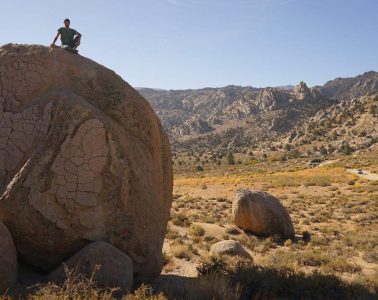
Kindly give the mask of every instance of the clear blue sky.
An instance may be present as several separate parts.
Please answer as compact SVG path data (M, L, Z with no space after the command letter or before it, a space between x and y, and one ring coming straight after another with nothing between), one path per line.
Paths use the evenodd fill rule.
M72 27L83 34L80 53L114 70L133 86L175 89L225 86L231 84L261 87L294 84L302 80L311 85L322 84L331 79L356 75L371 70L378 71L378 0L79 0L0 0L1 20L0 43L28 43L49 45L65 17L70 17Z

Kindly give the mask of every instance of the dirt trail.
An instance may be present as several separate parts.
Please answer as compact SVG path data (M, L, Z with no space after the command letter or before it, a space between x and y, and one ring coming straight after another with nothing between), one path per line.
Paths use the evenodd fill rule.
M339 161L339 159L334 159L336 160L327 160L323 162L320 163L319 166L320 167L328 165L335 163Z
M346 172L357 175L358 176L364 179L375 181L378 181L378 174L372 173L368 171L364 170L362 170L362 174L359 174L359 169L346 169Z
M378 181L378 174L372 173L366 170L362 170L362 174L358 173L360 169L346 169L345 171L349 173L354 174L360 177L365 179L374 181ZM340 160L338 159L334 159L336 160L327 160L321 163L320 163L318 167L320 167L332 164L333 163L335 163Z

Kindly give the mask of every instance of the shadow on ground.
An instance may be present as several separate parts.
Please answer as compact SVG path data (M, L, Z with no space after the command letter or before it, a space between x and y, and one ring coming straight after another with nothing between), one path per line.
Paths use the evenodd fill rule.
M161 275L152 285L155 291L162 292L167 295L168 299L240 299L244 300L249 299L326 299L377 299L378 291L372 291L359 284L350 284L333 275L324 275L317 273L309 275L301 273L295 273L289 270L273 269L260 266L235 266L230 268L220 265L215 264L198 270L202 274L197 278L186 277L174 275Z
M162 292L169 299L182 299L189 300L216 299L229 300L239 299L243 300L250 299L256 299L260 300L273 299L377 299L378 290L370 290L361 284L353 283L347 283L336 276L316 273L310 274L299 273L286 269L275 269L253 264L250 260L238 259L228 261L218 257L204 262L198 267L199 277L188 277L176 275L161 274L152 284L154 294ZM45 279L42 275L33 272L25 266L20 269L21 281L19 286L9 294L21 299L39 288L34 286L37 282L43 283Z

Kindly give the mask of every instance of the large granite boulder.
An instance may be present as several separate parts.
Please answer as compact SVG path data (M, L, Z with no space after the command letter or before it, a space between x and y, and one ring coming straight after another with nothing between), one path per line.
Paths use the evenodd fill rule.
M12 238L10 233L4 224L0 222L0 294L4 293L8 288L12 288L16 283L17 279L17 271L18 267L17 262L17 254L15 246Z
M257 191L252 191L245 189L238 189L232 204L232 221L241 229L252 232L254 234L262 236L270 236L278 233L283 239L294 239L295 233L292 221L286 209L277 198L265 192Z
M132 259L135 281L149 281L160 273L162 265L162 247L172 199L172 168L169 141L159 120L146 100L135 90L112 71L88 59L59 48L53 49L35 45L15 45L9 44L0 48L0 218L11 232L21 259L27 263L48 272L92 241L106 241L124 252Z

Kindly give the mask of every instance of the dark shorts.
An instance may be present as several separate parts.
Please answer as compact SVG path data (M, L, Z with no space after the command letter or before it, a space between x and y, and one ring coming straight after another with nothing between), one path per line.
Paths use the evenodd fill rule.
M79 44L80 46L80 37L78 36L76 36L73 41L69 44L62 44L62 47L68 47L66 46L73 48L78 46Z

